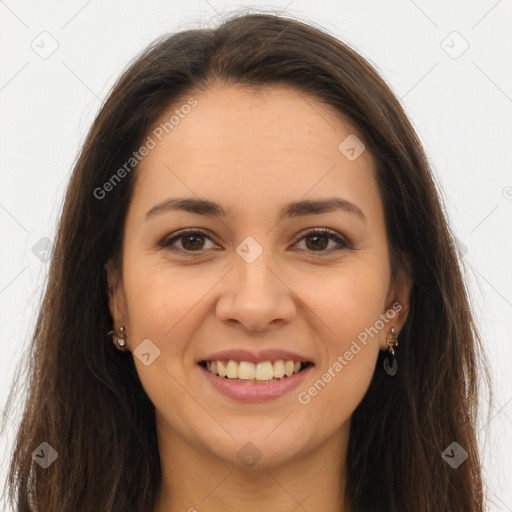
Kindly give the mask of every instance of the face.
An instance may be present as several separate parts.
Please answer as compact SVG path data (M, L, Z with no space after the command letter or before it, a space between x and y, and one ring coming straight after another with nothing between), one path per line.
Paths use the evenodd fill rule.
M126 216L121 276L109 271L112 286L110 306L116 327L125 325L127 342L141 381L156 410L159 437L170 445L182 445L192 452L243 467L249 454L258 458L260 467L269 467L307 456L323 445L347 438L351 415L369 387L379 350L385 350L391 326L399 332L405 320L409 287L392 282L383 207L375 177L375 161L368 150L360 151L353 127L336 112L309 96L301 95L287 87L264 88L259 93L238 87L220 87L193 96L197 102L193 108L179 108L187 103L188 96L161 117L151 135L156 144L139 164L135 190ZM178 108L181 114L171 130L157 130ZM192 203L201 199L220 206L209 208ZM332 209L312 203L335 199ZM170 199L193 199L179 207ZM307 201L292 208L288 204Z

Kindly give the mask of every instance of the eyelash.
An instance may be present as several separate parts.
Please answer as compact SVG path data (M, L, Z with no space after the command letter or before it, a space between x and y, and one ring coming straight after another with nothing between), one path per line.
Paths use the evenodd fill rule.
M322 258L326 253L328 254L337 253L344 250L353 248L349 243L335 232L327 228L315 228L301 233L300 238L296 241L294 245L307 238L317 235L321 235L326 236L340 245L342 247L332 250L324 250L318 251L306 250L306 252L311 252L316 258L317 254ZM184 249L180 249L172 246L172 244L182 238L194 235L202 235L209 239L213 242L207 232L197 228L191 228L179 232L168 238L163 239L159 244L160 247L179 252L187 253L187 256L191 256L194 257L201 254L205 250L193 251L188 251Z

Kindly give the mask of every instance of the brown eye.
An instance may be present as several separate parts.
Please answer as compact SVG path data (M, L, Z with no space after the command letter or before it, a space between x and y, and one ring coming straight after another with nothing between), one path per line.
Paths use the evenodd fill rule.
M350 248L350 244L335 232L327 228L317 228L304 233L297 243L305 241L306 249L299 249L312 253L318 253L321 257L324 253L328 254ZM210 238L207 233L196 229L189 229L177 233L159 243L160 247L179 252L192 254L195 253L199 254L209 247L205 247L205 239L209 240L213 244L213 248L217 247ZM328 248L330 242L334 242L334 247ZM181 247L176 245L179 241Z
M321 250L326 248L328 245L330 240L328 236L322 234L320 235L310 235L307 237L305 237L306 242L306 246L310 249L314 250L319 249Z
M321 229L315 229L310 231L303 235L299 242L305 239L305 242L308 252L321 252L319 253L328 252L326 253L337 252L350 247L348 243L335 232L325 228ZM330 241L336 242L335 243L335 249L326 250ZM336 248L337 244L338 248Z
M203 239L208 239L211 241L210 237L204 232L196 230L189 230L187 231L182 231L170 238L165 239L159 244L161 247L184 252L201 252L205 244ZM176 242L181 242L181 247L177 246L174 246Z
M205 236L201 234L197 235L192 234L190 235L186 235L181 237L183 247L188 250L192 250L201 249L205 242L200 239Z

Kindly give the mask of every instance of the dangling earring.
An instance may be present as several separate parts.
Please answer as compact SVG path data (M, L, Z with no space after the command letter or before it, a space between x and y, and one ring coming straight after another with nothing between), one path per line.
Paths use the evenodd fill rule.
M113 335L115 334L113 342L115 347L120 351L125 352L127 351L126 345L125 334L125 328L121 325L119 329L119 334L114 333L114 331L109 331L108 335Z
M394 327L392 327L390 333L391 337L387 339L388 349L386 352L383 364L384 369L389 376L394 376L397 372L398 365L394 350L394 347L398 346L398 341L396 337L396 331Z

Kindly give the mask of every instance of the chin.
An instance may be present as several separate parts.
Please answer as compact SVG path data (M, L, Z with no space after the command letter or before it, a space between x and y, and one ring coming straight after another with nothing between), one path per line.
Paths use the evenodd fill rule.
M308 451L310 436L301 437L305 434L284 429L277 433L278 428L273 433L271 429L257 429L250 435L246 432L232 432L233 438L225 438L220 442L215 443L215 448L209 447L213 455L223 460L228 464L236 467L241 470L259 471L274 468L291 463L298 458L305 456Z

